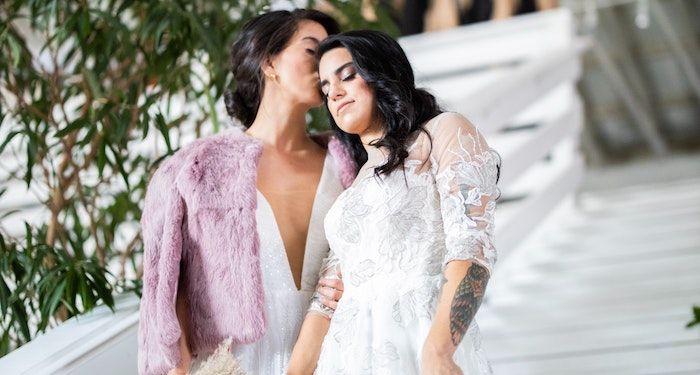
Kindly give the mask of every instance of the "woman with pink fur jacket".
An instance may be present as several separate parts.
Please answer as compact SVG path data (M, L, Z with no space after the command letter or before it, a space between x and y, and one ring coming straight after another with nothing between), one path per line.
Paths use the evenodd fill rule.
M334 308L344 288L340 279L318 279L319 268L329 249L322 223L326 212L335 199L354 179L356 167L351 156L335 138L308 136L305 127L307 110L321 104L315 53L318 44L329 35L339 31L335 21L323 13L311 10L271 12L254 18L245 25L232 49L231 66L237 85L235 91L225 93L227 112L245 126L245 131L236 129L195 141L164 161L150 181L141 222L144 241L144 284L140 312L139 339L139 374L183 374L193 369L223 341L230 338L233 343L232 352L241 368L249 374L279 374L284 372L312 293L317 289L327 297L317 309Z

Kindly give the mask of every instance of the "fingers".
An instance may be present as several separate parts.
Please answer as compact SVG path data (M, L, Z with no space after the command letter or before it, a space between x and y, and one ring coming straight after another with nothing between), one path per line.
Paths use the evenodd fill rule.
M323 305L334 310L336 309L338 305L337 301L332 300L326 297L321 297L320 300Z
M331 279L323 278L319 280L319 285L317 289L320 295L321 295L320 302L327 307L334 310L337 308L338 302L343 295L343 291L344 285L341 279Z
M332 288L338 290L342 292L344 289L344 285L342 280L340 279L334 279L322 278L319 280L319 284L324 287Z
M343 292L332 288L324 287L318 287L317 291L318 290L320 294L330 300L337 301L342 297Z

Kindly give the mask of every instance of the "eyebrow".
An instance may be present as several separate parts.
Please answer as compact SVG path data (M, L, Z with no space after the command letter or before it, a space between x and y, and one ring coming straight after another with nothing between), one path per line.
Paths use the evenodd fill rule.
M353 63L354 62L350 61L346 63L345 63L335 70L334 75L339 75L341 71L347 67L352 65ZM328 84L328 80L325 80L325 79L321 81L320 84L321 87L327 84Z
M320 44L320 42L317 38L309 36L305 36L307 37L302 38L302 40L310 40L316 43L316 44Z

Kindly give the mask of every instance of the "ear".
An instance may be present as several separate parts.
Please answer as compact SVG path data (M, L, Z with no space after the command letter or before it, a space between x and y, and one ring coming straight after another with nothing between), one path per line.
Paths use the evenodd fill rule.
M262 71L264 76L269 79L274 80L275 80L277 76L276 71L272 58L268 57L263 62L261 68Z

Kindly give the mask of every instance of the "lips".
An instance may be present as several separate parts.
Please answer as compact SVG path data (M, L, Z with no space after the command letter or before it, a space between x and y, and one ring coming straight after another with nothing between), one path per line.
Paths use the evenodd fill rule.
M354 102L355 101L349 101L341 103L337 110L337 114L341 114L339 113L350 104Z

